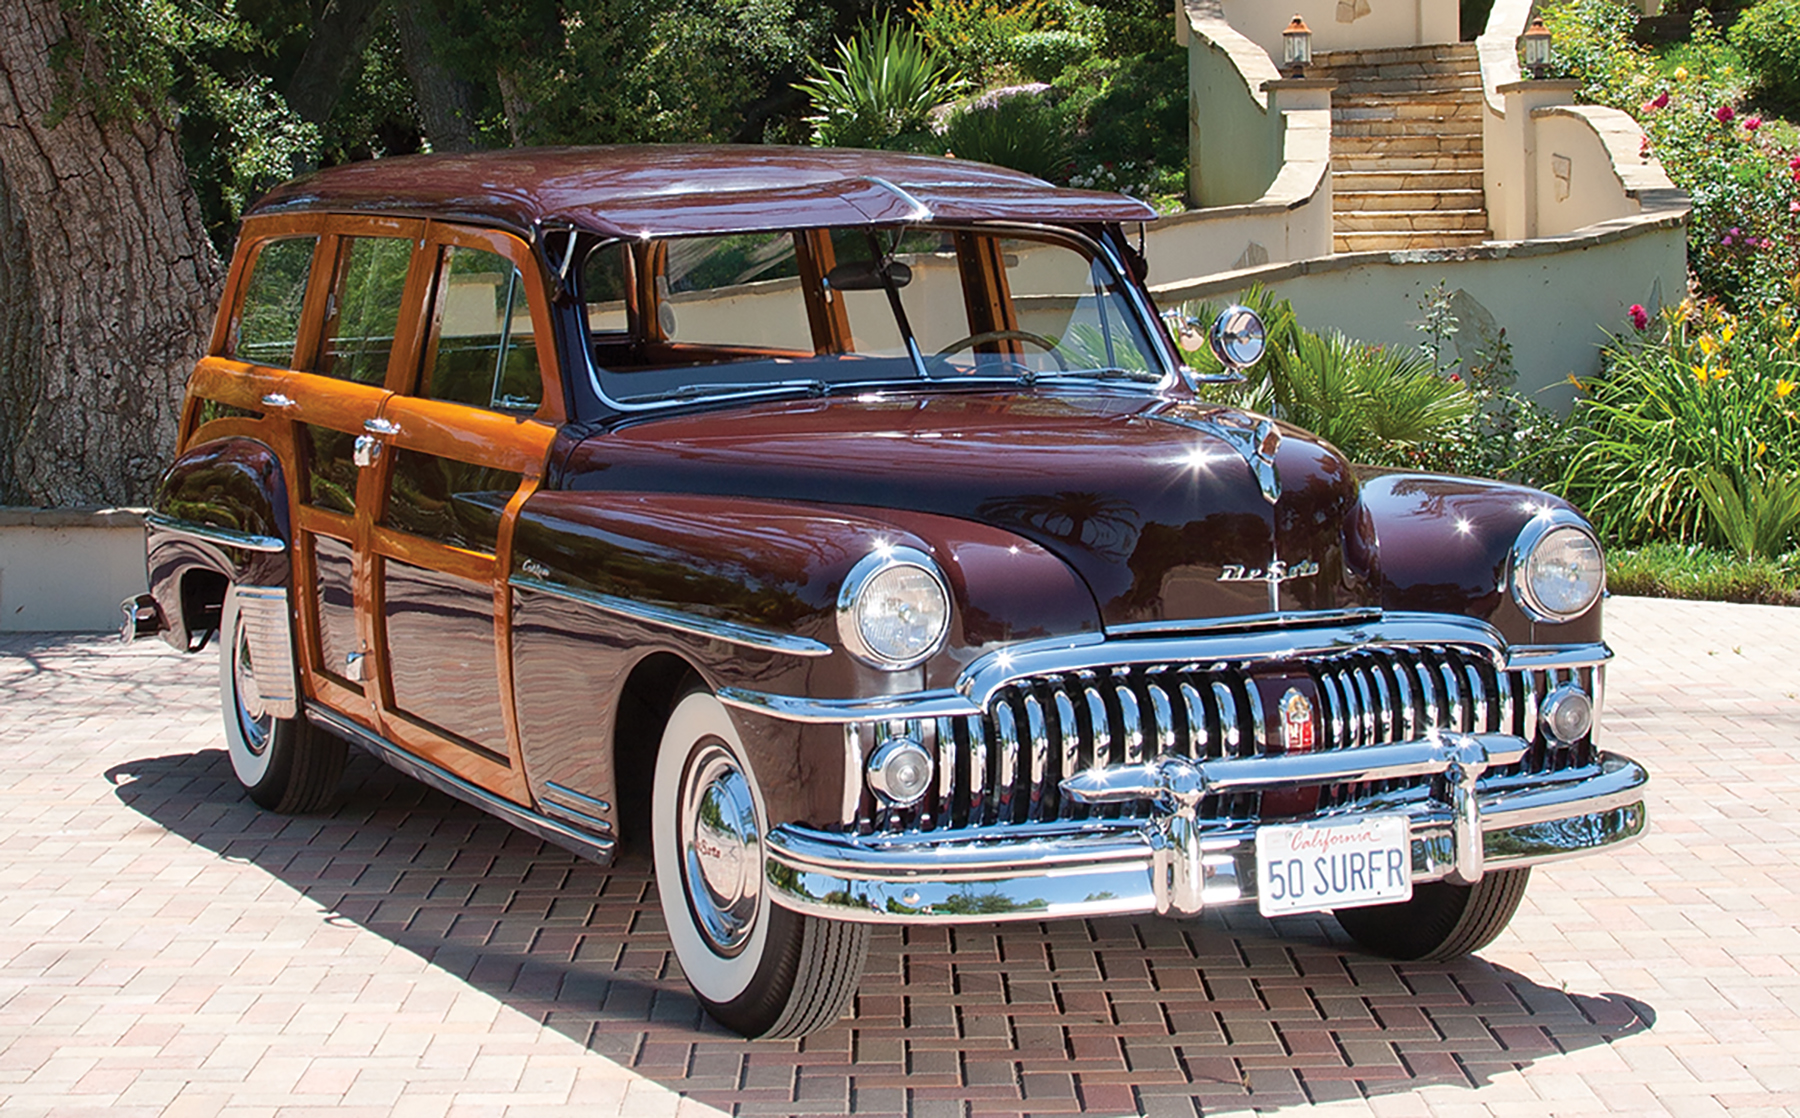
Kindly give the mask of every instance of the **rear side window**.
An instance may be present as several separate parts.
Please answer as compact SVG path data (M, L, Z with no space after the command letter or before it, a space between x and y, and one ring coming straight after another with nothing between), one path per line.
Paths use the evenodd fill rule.
M229 355L245 362L279 368L291 366L317 238L297 237L267 241L258 247L245 293Z
M542 386L528 301L520 271L509 261L496 253L465 247L446 247L439 280L443 286L436 350L426 394L431 398L500 410L534 410L542 399Z
M357 237L343 241L332 319L321 355L319 372L332 377L376 386L384 382L402 306L402 299L413 245L409 238Z

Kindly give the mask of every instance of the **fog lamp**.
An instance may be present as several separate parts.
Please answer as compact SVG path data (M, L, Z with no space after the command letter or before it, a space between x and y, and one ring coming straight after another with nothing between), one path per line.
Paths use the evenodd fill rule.
M872 790L888 805L900 807L909 806L919 801L929 789L933 776L933 761L928 751L917 741L903 736L886 739L875 751L868 762L868 782Z
M1540 709L1540 719L1548 737L1563 745L1574 744L1591 731L1593 722L1593 708L1591 699L1581 688L1573 684L1565 684L1553 690L1544 700Z

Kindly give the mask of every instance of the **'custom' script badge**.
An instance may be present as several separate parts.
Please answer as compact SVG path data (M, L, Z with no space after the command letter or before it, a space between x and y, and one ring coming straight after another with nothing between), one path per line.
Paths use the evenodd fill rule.
M1217 580L1221 582L1256 582L1275 584L1297 579L1318 576L1320 568L1316 561L1306 560L1291 565L1279 560L1274 560L1265 568L1250 568L1236 564L1225 564Z

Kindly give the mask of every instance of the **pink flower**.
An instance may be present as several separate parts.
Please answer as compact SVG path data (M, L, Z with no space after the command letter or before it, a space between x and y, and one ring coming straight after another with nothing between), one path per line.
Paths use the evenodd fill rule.
M1758 116L1752 116L1745 119L1743 127L1750 132L1754 132L1762 126L1762 119Z
M1661 109L1666 107L1670 100L1669 94L1666 92L1661 93L1649 103L1655 109Z
M1792 200L1789 204L1790 213L1800 215L1800 200Z
M1731 105L1726 104L1719 107L1713 114L1718 122L1723 123L1729 123L1734 120L1736 115L1735 110Z
M1649 324L1649 318L1645 309L1641 304L1632 304L1627 311L1634 329L1641 332L1647 329Z
M1788 166L1790 170L1800 171L1800 156L1797 156L1790 160Z

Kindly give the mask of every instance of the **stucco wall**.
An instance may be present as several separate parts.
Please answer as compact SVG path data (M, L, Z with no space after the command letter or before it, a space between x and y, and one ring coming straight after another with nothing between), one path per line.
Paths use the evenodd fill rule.
M146 590L144 535L140 513L128 510L48 510L0 508L0 632L117 630L122 619L118 603Z
M1626 309L1635 302L1652 308L1679 300L1685 289L1685 228L1679 216L1570 238L1458 251L1347 255L1266 267L1195 283L1163 285L1156 292L1159 304L1168 308L1190 299L1221 301L1259 281L1293 303L1301 325L1314 331L1336 330L1363 341L1410 347L1420 343L1421 299L1440 280L1454 297L1460 328L1454 343L1470 351L1504 327L1521 387L1544 405L1566 410L1574 394L1566 378L1596 374L1607 330L1626 330Z
M1233 28L1217 20L1193 20L1188 38L1189 62L1189 111L1190 203L1196 206L1218 206L1250 203L1263 195L1281 170L1282 144L1278 121L1270 118L1262 83L1280 79L1268 56Z
M1225 19L1268 53L1279 64L1283 56L1282 33L1296 13L1302 16L1312 33L1314 52L1457 42L1460 38L1458 0L1288 0L1284 3L1267 0L1219 0Z

